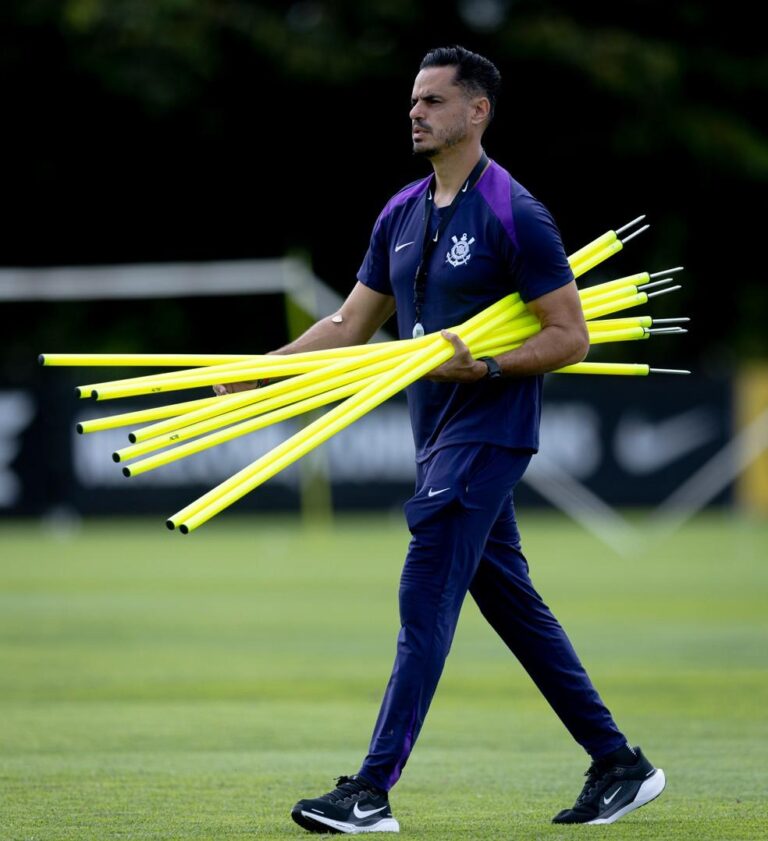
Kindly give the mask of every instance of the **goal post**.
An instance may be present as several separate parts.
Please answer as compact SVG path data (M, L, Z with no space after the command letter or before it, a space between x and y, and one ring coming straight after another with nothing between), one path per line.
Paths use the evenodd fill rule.
M0 268L0 302L49 302L208 297L243 297L280 294L283 298L283 315L289 339L294 339L317 320L337 310L344 299L312 272L307 258L294 255L274 259L180 263L164 263L38 268ZM298 496L302 520L308 525L327 525L333 518L332 490L327 455L321 447L299 462ZM392 337L379 330L375 340L388 340ZM304 425L314 419L316 413L299 421ZM266 349L253 349L255 354Z

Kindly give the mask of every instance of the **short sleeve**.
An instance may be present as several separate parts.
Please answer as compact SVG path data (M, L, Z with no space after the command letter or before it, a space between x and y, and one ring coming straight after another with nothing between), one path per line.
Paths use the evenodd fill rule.
M549 211L537 200L529 195L520 195L513 199L512 210L518 253L515 267L519 291L523 301L528 302L565 285L575 279L564 249L559 231Z
M362 283L377 292L393 296L389 268L389 251L387 245L387 236L385 220L386 207L375 223L367 252L356 278Z

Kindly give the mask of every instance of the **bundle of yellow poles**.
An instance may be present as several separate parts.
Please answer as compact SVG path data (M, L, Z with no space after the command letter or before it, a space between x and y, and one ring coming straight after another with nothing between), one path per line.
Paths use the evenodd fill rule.
M417 338L288 355L220 355L42 354L40 364L51 366L158 366L183 368L177 371L83 385L76 388L79 397L103 400L156 394L227 383L280 378L266 386L220 397L210 397L83 421L76 429L82 433L143 424L128 434L131 445L112 453L117 463L139 458L122 470L126 476L135 476L258 429L334 403L340 404L167 520L168 527L187 534L453 355L453 347L438 332ZM647 302L650 298L680 288L667 286L673 278L654 279L661 275L675 273L679 268L664 272L635 274L583 289L579 292L591 345L646 339L654 333L682 333L684 318L655 320L648 316L602 318ZM542 328L517 294L505 297L463 323L451 328L467 345L474 356L495 356L520 346ZM645 218L640 217L617 231L609 231L568 258L577 278L618 251L647 225L620 239L619 235ZM559 369L553 373L646 376L651 373L689 373L672 369L655 369L643 364L584 362Z

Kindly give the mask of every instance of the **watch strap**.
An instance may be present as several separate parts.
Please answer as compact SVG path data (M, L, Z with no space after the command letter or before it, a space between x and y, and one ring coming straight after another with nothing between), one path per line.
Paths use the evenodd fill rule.
M501 377L502 375L501 367L495 358L488 356L480 357L477 360L484 362L489 370L486 377L492 379Z

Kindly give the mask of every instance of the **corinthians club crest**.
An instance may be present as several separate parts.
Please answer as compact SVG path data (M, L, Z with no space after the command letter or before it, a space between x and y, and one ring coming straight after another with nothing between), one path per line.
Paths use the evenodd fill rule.
M475 238L467 239L467 235L465 232L459 240L455 235L452 238L454 244L450 250L446 254L446 261L453 266L456 267L466 264L471 258L470 248L471 244L475 242Z

